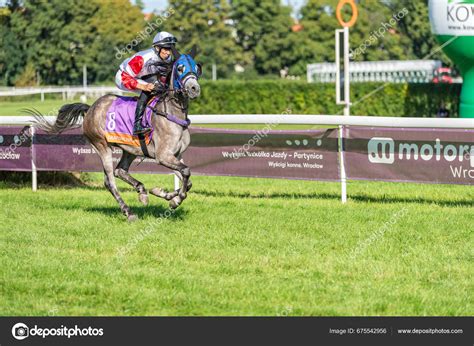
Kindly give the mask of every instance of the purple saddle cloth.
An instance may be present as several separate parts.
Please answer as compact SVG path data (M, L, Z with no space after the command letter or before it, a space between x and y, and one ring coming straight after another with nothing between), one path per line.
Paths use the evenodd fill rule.
M126 97L120 96L112 103L107 112L106 119L106 138L108 142L126 144L136 146L140 146L139 137L133 134L133 131L137 101L136 97ZM145 114L142 119L142 126L151 127L152 131L148 133L145 139L146 145L151 141L153 130L151 119L152 115L152 111L147 107ZM154 107L159 99L155 98L149 103L149 107Z

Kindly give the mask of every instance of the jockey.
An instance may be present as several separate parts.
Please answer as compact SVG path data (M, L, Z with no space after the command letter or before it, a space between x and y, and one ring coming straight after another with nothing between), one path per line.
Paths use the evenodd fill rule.
M142 120L147 104L153 95L153 93L158 93L166 90L168 77L172 69L173 60L171 50L175 45L177 40L172 34L163 31L158 33L153 40L152 48L144 51L139 52L122 62L115 78L116 85L119 89L130 92L134 92L139 94L135 113L134 134L144 134L150 131L150 128L142 126Z

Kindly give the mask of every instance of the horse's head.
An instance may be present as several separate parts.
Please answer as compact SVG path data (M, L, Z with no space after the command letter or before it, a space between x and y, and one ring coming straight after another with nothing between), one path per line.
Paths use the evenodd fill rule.
M180 90L191 99L197 98L200 94L201 89L198 80L202 73L202 69L201 65L196 63L194 59L196 52L196 47L194 47L189 54L180 54L173 48L173 53L175 57L175 61L173 67L173 89Z

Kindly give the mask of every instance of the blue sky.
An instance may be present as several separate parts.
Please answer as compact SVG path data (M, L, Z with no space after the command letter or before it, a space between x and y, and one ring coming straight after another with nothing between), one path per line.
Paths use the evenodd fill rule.
M145 8L145 12L151 12L155 9L161 10L167 7L168 1L166 0L144 0Z
M166 8L168 1L166 0L142 0L145 4L145 12L151 12L155 9L161 10ZM282 1L286 6L288 3L297 8L301 7L305 0L282 0Z

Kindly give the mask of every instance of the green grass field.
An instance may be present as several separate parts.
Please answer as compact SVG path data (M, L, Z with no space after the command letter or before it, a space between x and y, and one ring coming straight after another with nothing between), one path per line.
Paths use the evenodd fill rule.
M134 191L120 182L121 193L141 219L131 225L125 221L111 195L101 187L101 174L92 174L84 186L41 186L38 192L32 193L28 183L16 184L9 179L0 183L0 259L0 315L378 315L472 315L474 311L473 290L473 222L474 188L463 186L353 182L349 184L350 199L347 205L340 205L338 183L216 177L193 177L194 186L188 198L176 212L169 215L166 202L151 196L149 207L140 206ZM171 176L137 175L148 186L172 186Z
M47 99L43 102L39 102L35 97L31 102L25 101L0 101L0 116L28 115L21 111L23 110L21 109L33 107L40 111L43 115L56 115L61 106L67 103L81 102L77 99L67 101L51 99ZM87 101L89 103L93 102L93 99Z
M136 193L123 183L119 183L123 196L140 219L132 225L126 222L113 198L102 186L102 174L83 175L83 181L74 181L62 174L40 174L40 191L32 193L27 176L4 173L0 173L0 315L278 315L282 316L317 315L470 315L474 314L473 283L473 226L474 188L465 186L353 182L349 184L350 201L342 206L339 199L339 185L335 183L218 177L193 177L194 187L185 203L174 213L169 212L165 201L150 196L150 204L147 208L138 203ZM43 102L1 102L0 115L22 115L21 108L33 106L45 114L53 114L64 102L60 100L47 100ZM137 175L150 188L156 186L172 187L172 177L156 175ZM233 126L225 127L260 128L259 125ZM307 126L279 126L295 129Z

